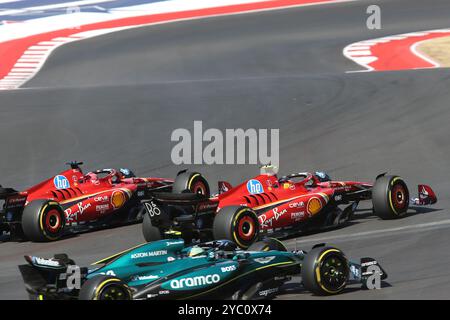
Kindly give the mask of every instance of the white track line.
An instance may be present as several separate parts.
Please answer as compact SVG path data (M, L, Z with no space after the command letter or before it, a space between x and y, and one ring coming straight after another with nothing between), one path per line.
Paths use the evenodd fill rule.
M392 41L402 40L413 37L420 37L428 35L432 33L446 33L450 32L450 29L446 29L438 29L426 31L413 32L402 34L389 36L361 41L350 44L343 49L343 55L350 60L352 60L356 63L365 68L365 70L347 71L349 73L367 71L372 71L374 70L369 64L377 60L379 58L371 54L371 46L381 43L386 43ZM424 60L435 66L429 68L439 67L439 64L417 51L417 46L420 42L431 40L432 38L418 42L410 47L412 53Z
M43 41L28 48L20 59L14 66L7 76L23 72L28 74L28 78L24 80L15 83L15 89L19 88L34 77L38 73L53 50L60 46L70 42L77 41L122 30L154 25L207 18L232 15L253 13L276 10L281 10L293 7L303 7L327 4L332 4L359 1L357 0L333 0L312 3L292 4L278 7L274 7L259 9L251 9L240 12L223 13L201 16L197 16L145 24L95 30L83 32L66 37L56 37L47 41ZM202 9L224 6L228 6L234 4L242 4L256 2L269 2L272 0L211 0L206 2L203 0L193 0L189 1L183 0L173 0L169 1L159 2L148 4L144 6L127 7L130 8L140 8L145 7L147 11L143 10L139 10L135 12L124 13L119 11L128 8L117 8L118 14L114 19L129 17L133 17L143 15L145 11L148 14L155 14L159 12L157 7L160 6L159 10L166 13L171 12L173 13L185 10ZM101 19L96 18L89 23L112 21L111 17L105 20L103 14ZM39 55L39 62L35 61L26 61L26 59L35 59L29 55ZM90 1L78 1L78 3L86 3ZM0 85L0 90L5 87ZM183 3L182 7L177 5ZM74 13L70 18L74 18ZM75 1L70 4L74 5ZM0 11L0 15L4 13ZM10 85L7 89L11 89Z
M334 240L354 238L358 238L376 235L382 235L388 233L393 233L401 231L411 230L424 229L430 227L450 225L450 219L446 219L439 221L419 224L399 227L361 232L324 237L316 238L303 239L297 240L299 239L292 239L285 242L288 243L299 243L320 242Z

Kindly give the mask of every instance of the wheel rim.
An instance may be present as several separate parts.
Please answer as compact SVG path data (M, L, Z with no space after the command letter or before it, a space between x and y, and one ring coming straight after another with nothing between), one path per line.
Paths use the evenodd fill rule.
M255 222L250 216L245 216L239 220L238 225L238 234L241 239L245 241L247 241L252 240L255 234L256 229Z
M51 209L51 210L47 212L46 216L45 221L46 230L50 232L51 233L56 233L60 230L62 225L60 212L56 209Z
M197 194L206 195L206 187L203 182L199 181L194 184L192 191Z
M335 254L330 254L323 260L320 266L321 283L327 290L332 292L336 292L342 289L345 285L347 281L348 274L347 265L345 259L339 255Z
M110 285L105 288L102 292L100 296L100 300L129 300L127 291L124 287L115 285Z
M396 184L392 189L392 202L395 209L399 211L405 210L408 204L408 201L406 191L403 185L400 184Z

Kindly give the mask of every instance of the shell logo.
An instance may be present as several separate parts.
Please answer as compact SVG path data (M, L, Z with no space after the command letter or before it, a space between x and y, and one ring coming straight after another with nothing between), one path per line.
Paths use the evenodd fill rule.
M111 203L114 208L117 209L123 206L126 200L126 197L123 191L119 190L117 190L113 192L111 198Z
M307 205L307 212L311 214L312 215L314 215L319 212L322 208L322 203L319 198L313 197L314 198L310 198Z

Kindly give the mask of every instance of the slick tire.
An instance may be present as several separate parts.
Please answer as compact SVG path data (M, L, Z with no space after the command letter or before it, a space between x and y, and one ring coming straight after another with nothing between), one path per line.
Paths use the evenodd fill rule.
M267 238L260 241L256 242L249 246L247 250L250 251L269 251L273 250L278 251L282 251L286 252L288 251L284 244L280 241L274 238Z
M152 225L152 224L151 220L148 214L145 214L143 219L142 226L142 231L144 238L147 242L157 241L163 239L162 234L159 228Z
M54 241L58 239L63 235L65 224L65 216L64 212L58 203L54 201L42 200L35 200L26 205L23 211L22 218L22 223L21 223L23 232L26 238L34 242L41 242Z
M394 219L403 217L407 213L409 206L409 192L406 184L403 179L397 176L384 176L377 179L372 190L372 201L374 213L382 219Z
M316 247L306 254L306 256L302 262L301 273L303 285L306 289L317 295L333 295L341 293L346 287L349 277L349 270L348 261L343 252L336 248L332 247Z
M172 193L194 193L201 194L209 198L210 196L210 190L209 185L207 181L200 173L194 172L183 172L177 176L172 187Z
M230 240L236 243L241 249L246 249L256 241L259 235L259 223L257 215L252 209L246 207L232 206L221 208L216 215L213 224L213 231L214 239L219 240Z
M115 277L111 276L102 275L98 275L86 281L82 286L79 293L79 300L132 300L132 293L129 287L121 280Z

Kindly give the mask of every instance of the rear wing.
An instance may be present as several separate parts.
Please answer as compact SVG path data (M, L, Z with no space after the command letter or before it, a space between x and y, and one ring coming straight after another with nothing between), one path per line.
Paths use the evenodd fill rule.
M27 291L31 294L35 294L55 292L59 289L67 287L67 278L69 274L68 271L69 266L76 266L74 261L68 258L66 254L59 254L50 259L33 256L25 256L25 260L29 263L27 264L19 265L18 267L22 276ZM87 268L79 268L80 276L83 278L87 273Z
M219 194L223 194L223 193L227 192L233 188L231 184L225 181L219 181L218 184L218 188Z
M418 197L413 199L411 199L412 204L417 205L429 205L433 204L437 202L437 197L435 193L431 187L430 186L421 184L422 185L418 185Z
M0 200L4 200L9 197L18 193L19 193L18 191L12 188L3 188L0 184Z

